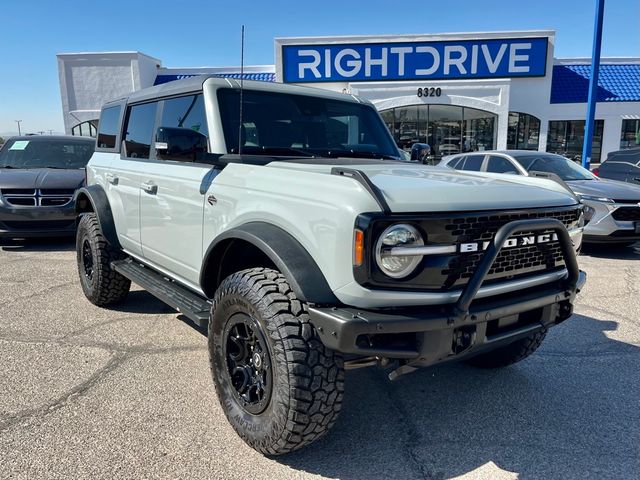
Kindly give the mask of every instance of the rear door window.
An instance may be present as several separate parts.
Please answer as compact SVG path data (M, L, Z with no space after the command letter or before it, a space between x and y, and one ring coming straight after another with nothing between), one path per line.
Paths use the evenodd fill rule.
M482 166L484 158L484 155L468 155L465 160L463 165L462 170L471 171L481 171Z
M150 155L151 145L157 108L157 102L131 106L128 108L126 125L125 126L125 139L126 157L133 158L148 159Z
M489 156L486 169L487 172L496 173L513 173L517 175L518 171L511 161L501 156L491 155L493 156Z

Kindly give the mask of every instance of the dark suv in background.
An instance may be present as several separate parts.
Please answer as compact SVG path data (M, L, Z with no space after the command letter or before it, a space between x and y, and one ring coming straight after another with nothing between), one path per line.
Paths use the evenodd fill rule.
M23 136L9 138L0 151L0 237L14 237L14 238L73 235L76 227L74 197L75 191L83 185L85 180L85 167L95 149L95 139L85 137L63 136Z
M635 184L640 186L640 147L610 152L605 162L602 163L599 168L594 169L592 172L600 177L615 180L622 181Z

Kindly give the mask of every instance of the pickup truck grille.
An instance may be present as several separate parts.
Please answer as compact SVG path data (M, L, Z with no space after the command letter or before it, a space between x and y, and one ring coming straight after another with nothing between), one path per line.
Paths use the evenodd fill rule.
M418 226L426 237L427 245L457 245L465 243L481 243L492 240L499 228L512 221L529 219L552 218L558 219L569 229L578 225L582 210L580 206L549 209L537 209L500 212L490 211L459 214L428 214L418 217L396 219L392 222L386 220L376 223L373 229L373 238L377 238L385 227L396 221L407 221ZM478 252L425 255L420 265L410 277L400 280L391 279L375 268L371 269L369 279L365 285L376 288L398 288L410 290L439 291L459 288L465 285L474 273L485 251ZM563 259L559 241L545 242L502 249L485 279L484 285L510 279L563 268ZM513 237L525 237L533 235L543 235L552 231L519 232Z
M5 202L11 206L24 207L47 207L64 206L71 202L75 191L74 189L36 189L6 188L0 190L0 194Z

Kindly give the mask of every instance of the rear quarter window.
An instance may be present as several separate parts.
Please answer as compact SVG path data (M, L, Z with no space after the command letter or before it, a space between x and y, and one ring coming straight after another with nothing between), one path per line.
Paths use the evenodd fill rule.
M102 110L99 121L96 147L99 149L117 149L117 144L122 107L118 105L118 106L109 107Z

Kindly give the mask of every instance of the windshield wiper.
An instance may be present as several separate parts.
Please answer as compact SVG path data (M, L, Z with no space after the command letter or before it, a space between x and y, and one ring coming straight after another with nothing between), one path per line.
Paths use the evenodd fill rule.
M399 157L378 152L370 151L347 150L345 149L342 150L338 149L327 150L327 153L322 155L331 158L345 157L360 158L367 158L399 161L401 159Z
M10 165L0 165L0 168L5 168L10 169L17 168Z

